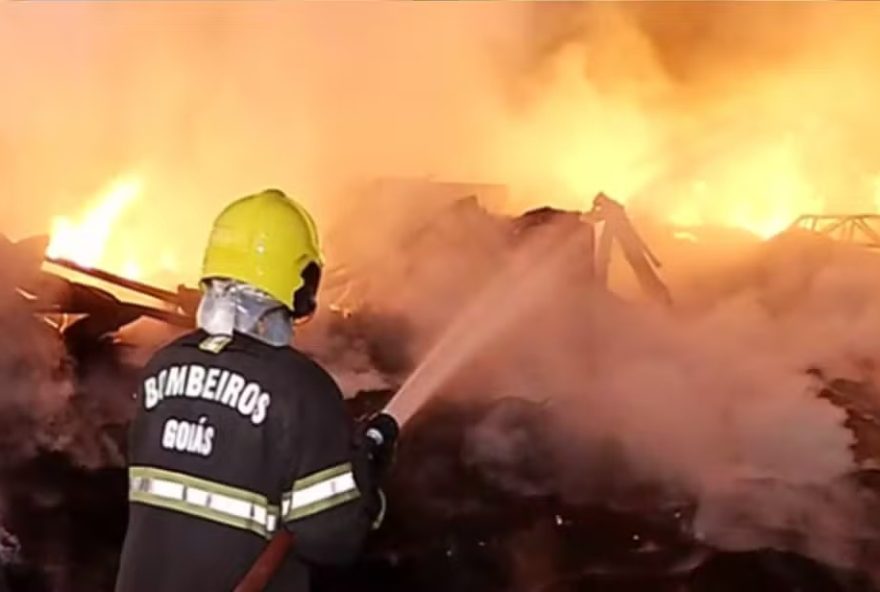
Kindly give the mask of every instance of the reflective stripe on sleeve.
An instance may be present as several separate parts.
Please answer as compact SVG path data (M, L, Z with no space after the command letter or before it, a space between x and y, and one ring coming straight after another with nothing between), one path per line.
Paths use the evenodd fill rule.
M291 521L307 517L335 507L358 498L360 494L356 484L350 463L343 464L323 470L298 480L294 483L293 490L284 496L282 500L282 514L285 520Z
M264 537L271 535L277 526L278 508L269 504L267 498L257 493L232 487L181 473L148 467L133 466L129 470L129 497L130 501L163 508L253 532Z

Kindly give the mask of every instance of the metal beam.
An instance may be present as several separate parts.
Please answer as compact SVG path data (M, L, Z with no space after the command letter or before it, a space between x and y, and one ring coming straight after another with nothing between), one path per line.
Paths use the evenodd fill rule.
M796 219L790 227L791 230L797 228L828 236L844 242L857 244L871 248L880 248L880 215L876 214L835 215L831 214L821 215L803 215Z

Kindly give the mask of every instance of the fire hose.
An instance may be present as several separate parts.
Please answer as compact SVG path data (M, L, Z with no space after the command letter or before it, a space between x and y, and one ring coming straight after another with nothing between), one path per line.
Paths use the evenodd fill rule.
M280 567L294 544L294 536L281 525L244 577L235 588L233 592L262 592ZM364 434L366 438L368 457L376 473L381 475L390 463L388 449L396 439L399 432L399 423L389 412L381 412L368 421Z
M264 590L275 573L279 568L293 545L293 535L282 526L274 535L247 573L235 588L233 592L260 592Z

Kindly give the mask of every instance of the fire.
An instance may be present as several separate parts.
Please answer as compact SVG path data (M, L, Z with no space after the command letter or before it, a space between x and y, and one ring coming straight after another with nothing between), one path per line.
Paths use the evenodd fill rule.
M668 165L666 170L638 171L630 179L641 179L640 183L627 189L620 183L621 191L611 195L626 205L631 211L646 210L654 217L684 232L706 226L731 228L745 231L760 239L768 239L787 229L800 215L826 212L828 202L817 190L808 166L800 157L798 147L789 140L746 146L727 158L702 163L695 171L687 170L678 175L674 173L676 167ZM582 151L585 159L589 151L586 146ZM587 183L589 176L583 175L583 184ZM613 171L610 165L605 170Z
M678 52L680 40L655 37L659 30L631 18L626 8L590 15L596 30L542 57L538 74L530 79L529 92L510 124L515 131L504 135L502 177L523 188L522 210L535 205L532 195L566 209L582 208L600 190L624 204L630 212L664 222L685 232L698 227L733 228L765 240L785 230L801 215L880 210L880 176L877 171L876 132L865 123L872 121L873 103L857 92L848 96L826 89L849 88L851 81L867 79L876 66L860 57L865 53L830 30L827 44L839 51L815 50L816 44L766 62L757 59L746 67L731 58L730 64L718 54L719 64L692 59L692 52ZM682 60L680 72L671 61ZM695 68L689 76L681 76L687 68ZM670 47L657 46L658 40L668 42ZM776 29L767 42L776 42ZM727 65L738 70L727 74Z
M720 171L708 171L715 174L711 182L696 181L681 208L667 216L669 221L679 226L691 227L709 224L745 230L765 240L785 230L801 214L823 212L825 203L812 184L803 163L799 161L795 147L789 142L782 142L775 145L757 146Z
M170 283L178 281L182 271L178 257L179 244L166 244L165 240L157 242L155 221L148 218L143 210L139 211L133 209L142 198L144 183L141 178L133 175L127 175L112 181L77 217L61 216L53 218L51 226L50 243L46 252L47 258L66 259L85 267L99 269L131 279L156 283Z
M63 258L88 267L97 267L102 264L114 225L128 206L140 196L142 189L141 180L134 178L125 178L112 183L96 202L92 205L76 220L61 216L54 218L52 222L51 239L46 254L52 258ZM132 263L124 271L137 274L136 264Z

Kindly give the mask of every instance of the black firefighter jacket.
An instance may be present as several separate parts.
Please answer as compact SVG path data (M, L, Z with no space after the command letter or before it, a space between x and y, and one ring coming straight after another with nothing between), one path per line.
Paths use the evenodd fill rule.
M194 331L160 350L148 364L137 394L138 411L130 430L129 471L129 520L116 587L116 592L230 592L250 568L275 530L284 527L293 533L293 549L267 590L293 592L309 590L308 564L341 565L355 558L381 505L362 448L358 443L339 390L330 376L306 356L290 348L274 348L240 333L229 339Z

